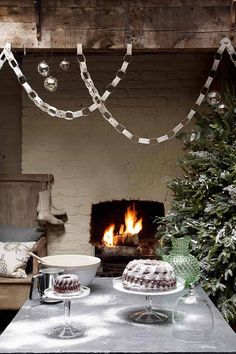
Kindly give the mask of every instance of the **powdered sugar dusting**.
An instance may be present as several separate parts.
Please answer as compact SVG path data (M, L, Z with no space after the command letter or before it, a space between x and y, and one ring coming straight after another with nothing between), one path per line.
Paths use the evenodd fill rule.
M109 305L115 303L116 299L117 300L115 295L98 295L94 296L90 296L80 301L86 304L89 304L91 306L109 304Z
M79 315L71 317L76 325L80 325L85 328L85 335L80 338L76 338L69 340L60 340L49 336L50 329L63 323L63 317L53 316L46 321L42 319L37 321L23 320L20 322L13 322L7 331L7 336L1 338L1 347L7 350L24 350L24 348L34 348L34 352L37 352L37 348L35 348L35 343L40 343L40 351L55 348L65 348L80 344L104 339L104 341L111 335L111 331L105 323L101 322L98 315Z

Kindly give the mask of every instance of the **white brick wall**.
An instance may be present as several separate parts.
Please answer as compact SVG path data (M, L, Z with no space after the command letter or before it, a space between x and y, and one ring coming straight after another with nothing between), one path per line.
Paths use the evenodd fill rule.
M166 189L165 179L181 173L176 164L176 158L182 154L182 143L175 140L155 146L144 146L133 144L117 132L96 112L87 117L72 121L66 121L51 117L38 110L23 92L23 112L22 165L23 173L53 173L55 180L52 191L54 205L67 209L68 217L64 232L58 233L51 231L49 235L49 254L76 253L92 254L93 250L89 242L90 213L92 203L115 199L142 199L159 201L167 204L172 194ZM127 76L108 100L107 105L117 119L130 130L142 136L160 136L170 129L186 115L198 93L208 72L212 56L208 54L193 55L189 54L157 54L153 55L135 55L128 71ZM75 57L71 58L73 65L70 72L64 73L58 69L59 57L54 58L53 74L59 79L59 89L54 93L48 93L43 87L43 78L37 74L37 65L41 58L25 57L23 65L23 71L35 90L49 103L63 109L74 110L91 103L87 91L81 81ZM113 78L122 61L121 55L103 55L91 55L87 57L88 67L99 89L102 93Z

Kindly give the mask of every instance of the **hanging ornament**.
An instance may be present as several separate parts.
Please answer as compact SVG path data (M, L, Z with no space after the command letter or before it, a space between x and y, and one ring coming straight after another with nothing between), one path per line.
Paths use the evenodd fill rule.
M45 77L49 75L50 71L50 67L49 66L44 59L43 61L39 63L37 67L38 71L39 74Z
M56 78L52 76L48 76L44 81L44 86L47 90L51 92L55 92L57 90L58 86L58 82L57 78ZM51 69L52 67L52 58L53 60L52 55L52 34L51 36L51 60L50 65L51 63Z
M58 86L58 81L55 77L51 76L47 77L44 81L44 86L48 91L53 92L57 90Z
M212 106L220 104L221 100L222 99L220 94L216 91L211 91L213 92L209 92L207 96L207 103Z
M69 61L65 58L60 62L60 63L59 65L62 70L64 71L68 71L71 65Z
M71 66L69 61L67 60L66 55L66 28L64 28L64 58L60 63L59 65L62 70L64 71L68 71L70 67Z
M224 103L220 103L222 104L217 105L215 109L217 113L218 113L222 116L226 114L229 110L228 105L227 107Z

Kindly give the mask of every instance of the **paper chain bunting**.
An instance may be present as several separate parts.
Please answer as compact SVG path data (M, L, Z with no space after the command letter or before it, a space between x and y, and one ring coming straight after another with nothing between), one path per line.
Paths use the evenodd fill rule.
M203 102L216 75L216 73L224 51L226 50L235 66L236 66L236 53L228 37L221 40L220 45L214 56L214 60L207 79L200 92L199 96L186 117L178 123L175 127L171 129L164 135L157 137L141 137L132 133L123 125L117 121L106 107L105 102L110 95L114 90L118 84L124 77L129 64L132 58L132 45L128 43L126 55L124 56L123 63L112 82L108 85L104 93L100 95L87 69L86 59L83 52L81 43L77 45L77 57L80 68L81 77L85 84L93 101L93 104L76 111L60 110L43 101L36 92L31 88L21 70L11 50L11 44L7 43L0 55L0 71L6 60L14 71L20 83L34 104L49 115L68 120L85 116L98 109L105 120L112 125L115 130L122 134L131 141L137 143L154 145L173 139L179 131L189 123L193 118Z

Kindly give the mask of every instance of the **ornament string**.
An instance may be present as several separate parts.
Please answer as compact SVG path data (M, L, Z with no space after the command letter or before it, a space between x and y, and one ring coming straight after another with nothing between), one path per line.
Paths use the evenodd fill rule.
M165 134L161 136L157 137L141 137L131 132L122 124L117 121L112 114L106 107L104 102L102 98L99 94L97 89L88 71L85 57L84 57L81 44L77 44L78 52L78 60L80 65L81 77L85 84L92 98L94 103L99 102L101 103L98 108L104 119L113 126L113 128L133 142L141 144L146 144L155 145L174 138L178 132L188 124L193 118L198 111L208 92L212 82L214 79L225 48L231 43L229 39L226 38L221 41L220 46L215 54L213 63L206 81L202 88L198 97L187 116Z
M3 50L0 55L0 71L2 67L7 59L5 54L4 50ZM11 47L10 45L10 47L9 50Z
M84 106L81 110L75 111L70 111L60 110L50 105L42 100L37 93L32 88L28 83L17 62L11 50L11 44L7 43L4 48L0 55L0 70L5 62L7 60L11 68L12 68L16 75L20 84L22 85L28 96L34 103L37 107L51 116L61 118L68 120L72 120L79 117L86 116L97 109L100 103L95 103L89 106L90 107ZM132 56L132 45L127 43L127 50L122 65L118 71L117 70L116 76L113 80L107 87L105 91L102 96L103 102L108 98L112 91L110 88L111 86L113 90L124 77Z
M114 89L124 77L129 64L132 58L132 44L127 44L127 52L124 58L123 64L117 72L115 77L112 82L108 85L102 96L99 93L88 71L85 57L83 53L81 44L77 44L77 58L80 66L81 76L93 100L93 104L88 107L84 107L80 110L76 111L69 111L59 110L56 108L43 101L28 83L19 66L11 50L11 44L7 43L0 55L0 70L7 60L10 66L14 71L20 83L34 104L42 110L52 116L69 120L80 117L86 116L98 108L102 116L102 117L118 131L131 141L141 144L158 144L173 139L179 131L191 121L200 107L205 98L216 75L219 64L222 58L222 54L226 49L233 63L236 67L236 52L228 38L223 38L220 43L220 46L215 54L213 63L206 81L202 88L196 101L190 110L187 116L165 134L161 136L152 138L146 137L141 137L130 132L125 126L121 124L115 119L110 111L106 107L105 102Z

